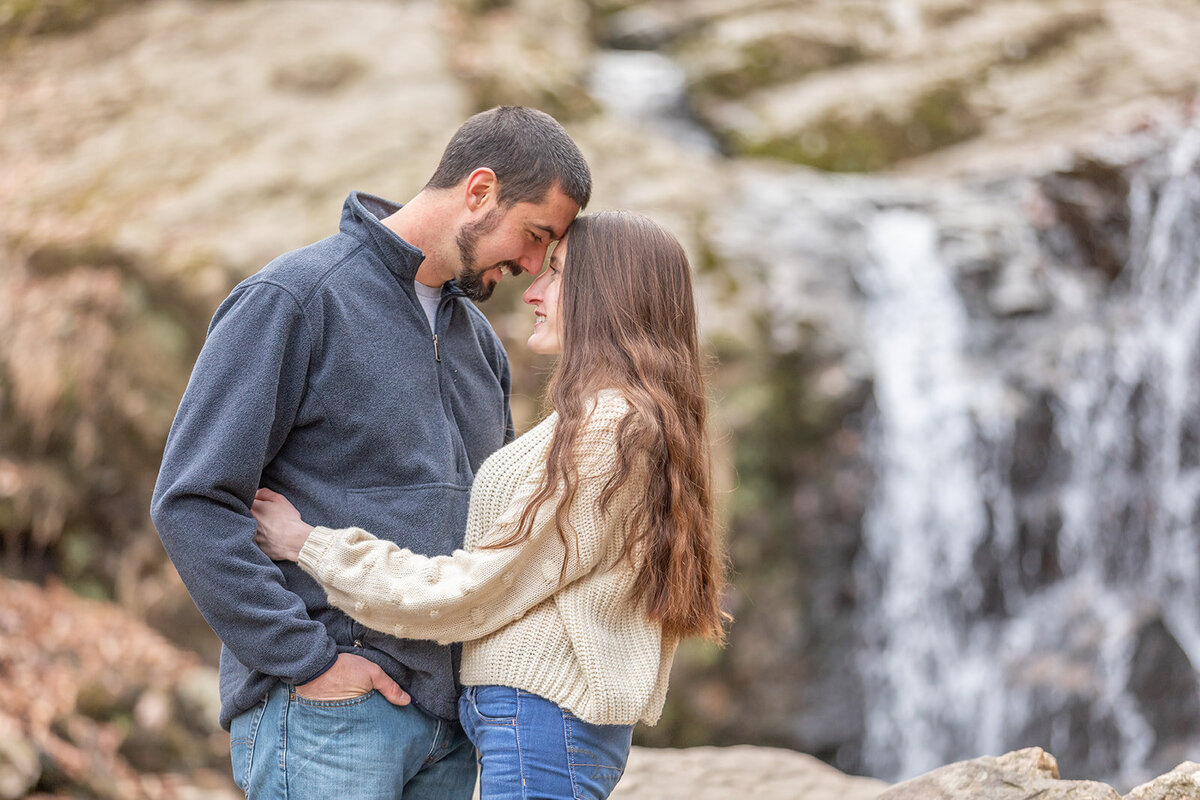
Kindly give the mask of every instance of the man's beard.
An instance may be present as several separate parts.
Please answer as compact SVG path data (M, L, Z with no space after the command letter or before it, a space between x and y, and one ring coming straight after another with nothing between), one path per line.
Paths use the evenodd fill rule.
M492 295L496 282L488 284L483 281L483 275L498 267L505 268L515 275L520 273L520 266L514 262L508 261L492 264L482 268L475 266L477 242L480 236L490 233L500 224L504 212L498 207L493 209L482 219L463 226L455 237L460 255L460 268L455 278L459 286L472 301L479 302L486 301Z

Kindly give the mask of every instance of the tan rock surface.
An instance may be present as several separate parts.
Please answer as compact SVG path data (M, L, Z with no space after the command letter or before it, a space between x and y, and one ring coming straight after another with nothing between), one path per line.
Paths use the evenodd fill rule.
M167 269L192 273L209 271L213 295L224 295L229 283L283 251L328 234L346 193L353 187L404 197L416 191L432 171L446 138L470 111L465 90L450 74L442 11L435 3L311 2L201 3L169 0L132 7L106 18L82 35L31 40L0 69L0 200L5 210L0 236L42 239L87 233Z
M593 48L588 29L588 9L584 0L519 0L504 3L484 2L480 0L456 0L457 14L450 15L449 40L455 71L471 90L479 107L507 104L531 105L546 111L563 122L595 110L591 100L582 87L584 74Z
M873 800L887 785L874 779L848 776L810 756L789 750L743 746L728 747L699 747L680 750L635 748L624 776L612 796L613 800L732 800L736 798L753 798L757 800L784 800L789 797L807 800Z
M1029 164L1031 142L1040 150L1087 136L1099 126L1131 125L1167 98L1186 99L1197 90L1200 53L1192 44L1200 30L1200 13L1194 3L1072 0L1051 4L1020 0L973 4L943 0L914 0L885 4L809 4L751 9L735 17L703 20L678 48L691 77L694 107L735 152L768 155L839 171L876 170L939 153L931 166L961 169L997 148Z
M1109 785L1090 781L1060 781L1056 759L1037 746L994 757L983 757L947 765L931 772L896 785L879 796L878 800L1031 800L1119 800L1119 794Z
M1123 800L1200 800L1200 763L1190 761L1181 764L1170 772L1135 788Z

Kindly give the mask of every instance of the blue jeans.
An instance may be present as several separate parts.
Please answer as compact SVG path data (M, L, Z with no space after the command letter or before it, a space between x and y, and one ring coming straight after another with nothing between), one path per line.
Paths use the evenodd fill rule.
M525 800L542 799L601 800L608 797L623 773L631 746L632 725L598 725L587 723L548 700L523 690L498 686L466 687L458 703L463 729L479 751L480 771L480 800Z
M414 706L394 706L376 691L344 701L313 701L299 696L286 685L279 684L255 707L233 719L231 726L231 756L234 778L250 800L468 800L472 794L476 775L474 751L459 724L430 716Z

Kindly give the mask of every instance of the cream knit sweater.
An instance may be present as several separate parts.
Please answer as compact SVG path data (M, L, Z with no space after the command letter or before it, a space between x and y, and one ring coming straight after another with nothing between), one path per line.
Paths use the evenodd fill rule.
M502 549L477 549L484 542L497 540L515 529L528 499L537 491L557 417L556 413L484 461L473 484L464 548L450 556L426 557L377 539L361 529L314 528L299 555L298 563L324 586L332 604L369 627L401 637L464 643L461 676L463 685L502 685L523 689L549 699L584 720L596 724L655 723L660 716L677 642L630 600L637 575L621 554L624 541L622 524L645 480L633 475L602 512L598 507L599 495L616 462L616 429L630 407L618 390L600 391L576 448L581 480L567 517L578 536L577 545L568 529L565 549L554 522L557 495L541 505L528 541ZM568 557L565 577L559 581L564 555Z

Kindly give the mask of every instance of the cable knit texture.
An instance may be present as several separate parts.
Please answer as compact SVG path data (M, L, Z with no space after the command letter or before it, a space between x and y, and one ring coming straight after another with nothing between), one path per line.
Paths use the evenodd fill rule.
M598 498L617 463L616 427L631 408L618 390L599 392L578 440L576 455L581 479L569 512L566 548L553 520L558 497L552 497L539 508L529 540L503 549L478 549L482 543L503 539L517 528L523 508L538 488L557 419L556 413L484 461L473 484L464 548L450 556L424 557L358 529L314 528L299 556L299 564L326 588L331 602L367 626L402 637L464 643L461 676L463 685L502 685L523 689L549 699L587 722L598 724L656 723L661 713L677 639L666 635L630 598L638 573L622 555L625 521L645 480L635 473L603 510ZM559 578L566 555L566 575Z

